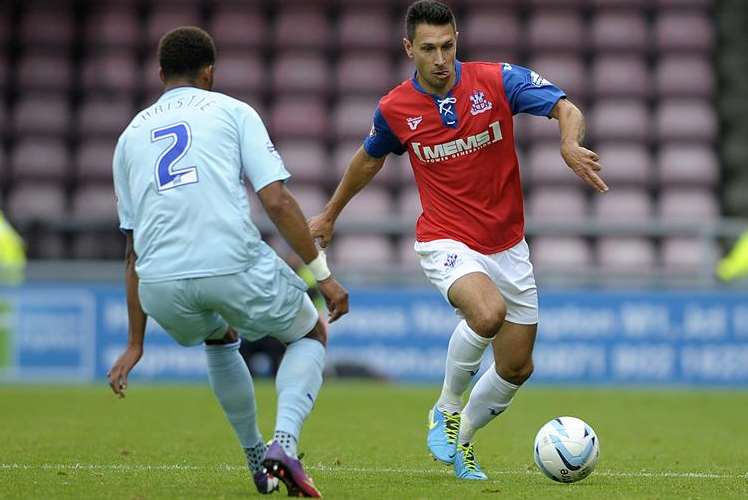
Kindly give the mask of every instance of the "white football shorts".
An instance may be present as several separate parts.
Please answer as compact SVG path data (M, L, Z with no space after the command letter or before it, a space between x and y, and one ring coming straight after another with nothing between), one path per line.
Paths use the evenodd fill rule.
M463 243L453 240L441 239L428 242L415 242L414 249L419 256L422 269L430 282L437 287L447 302L449 288L460 278L471 273L478 272L486 274L496 285L507 305L506 320L518 324L532 325L538 323L538 296L528 246L524 239L511 248L495 254L485 255L470 248Z

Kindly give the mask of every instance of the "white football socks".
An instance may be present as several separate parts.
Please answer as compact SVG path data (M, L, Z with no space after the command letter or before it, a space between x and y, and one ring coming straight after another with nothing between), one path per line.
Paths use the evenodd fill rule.
M481 337L469 327L466 321L462 319L455 329L450 339L447 355L444 381L442 391L437 403L437 408L443 412L454 413L459 412L462 408L462 395L468 387L472 378L477 372L480 366L483 354L485 350L491 342L492 338Z
M471 442L476 431L486 425L505 410L510 404L514 395L520 387L505 380L497 373L494 363L490 368L481 376L472 390L467 404L461 414L461 421L458 439L459 445Z

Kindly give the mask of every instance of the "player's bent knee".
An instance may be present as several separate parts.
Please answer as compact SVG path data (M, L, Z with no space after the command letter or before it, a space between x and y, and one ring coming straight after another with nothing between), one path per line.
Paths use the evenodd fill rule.
M534 365L532 361L531 361L525 365L521 371L520 370L519 376L522 382L520 383L523 383L530 378L532 374L534 371Z
M530 378L534 370L534 365L531 359L523 364L508 364L500 368L496 366L497 373L505 380L516 385L521 385Z
M206 345L218 345L231 344L235 342L239 339L239 335L234 329L229 327L225 334L223 338L219 339L209 339L204 341Z
M502 301L493 305L480 308L468 319L468 323L475 332L484 337L492 337L496 335L504 321L506 314L506 306Z
M319 341L323 346L327 347L327 329L325 325L320 321L318 321L315 326L313 330L303 338L307 338Z
M469 326L479 335L483 337L490 338L496 335L502 323L502 321L498 315L487 315L475 317L468 321Z
M507 307L505 302L502 297L502 300L497 303L495 307L495 313L498 319L500 328L506 318L507 312Z

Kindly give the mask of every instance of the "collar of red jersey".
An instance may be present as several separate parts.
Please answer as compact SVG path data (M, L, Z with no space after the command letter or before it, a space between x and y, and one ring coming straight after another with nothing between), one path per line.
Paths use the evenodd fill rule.
M427 95L432 96L441 97L431 93L425 90L418 81L417 76L417 71L414 71L413 78L412 76L411 82L415 89L420 92ZM450 90L447 95L449 95L452 91L459 83L461 79L461 61L457 60L455 62L455 69L456 77L455 82L453 86Z

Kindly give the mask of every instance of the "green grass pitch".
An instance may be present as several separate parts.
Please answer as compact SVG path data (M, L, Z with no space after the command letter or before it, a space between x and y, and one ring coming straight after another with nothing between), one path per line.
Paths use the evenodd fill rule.
M477 456L491 480L471 483L457 482L449 468L433 462L425 450L426 413L438 392L436 387L337 382L324 385L316 409L305 427L301 445L307 466L323 494L329 498L415 499L564 498L584 499L677 498L748 498L748 392L713 391L541 388L529 387L519 393L511 409L477 434ZM0 386L0 498L93 498L118 499L259 497L246 472L243 457L232 432L207 386L168 386L131 384L127 400L116 400L105 386ZM601 456L597 470L586 480L569 486L548 480L533 466L531 448L535 433L544 422L557 415L577 415L592 425L601 440ZM268 437L274 417L274 394L272 384L259 383L257 388L261 428Z

